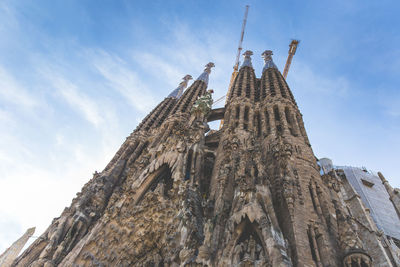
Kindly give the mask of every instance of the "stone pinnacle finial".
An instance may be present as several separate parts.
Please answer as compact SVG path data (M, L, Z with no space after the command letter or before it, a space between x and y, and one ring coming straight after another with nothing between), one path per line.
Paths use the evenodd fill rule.
M216 66L215 65L213 62L209 62L209 63L205 65L205 67L204 71L210 73L211 72L211 68Z
M189 80L193 79L191 75L186 75L182 78L183 80L179 85L168 97L176 98L180 98L182 95L184 90L187 86Z
M248 66L248 67L252 67L251 58L251 57L253 54L253 52L249 50L248 50L243 53L244 59L244 60L241 67Z
M208 81L209 75L211 72L211 68L216 66L215 65L213 62L209 62L205 67L204 72L199 76L197 80L202 81L204 81L208 86Z
M270 50L265 50L262 54L263 59L264 57L265 64L263 68L263 73L266 69L270 68L274 68L277 69L276 65L274 63L272 58L273 52Z

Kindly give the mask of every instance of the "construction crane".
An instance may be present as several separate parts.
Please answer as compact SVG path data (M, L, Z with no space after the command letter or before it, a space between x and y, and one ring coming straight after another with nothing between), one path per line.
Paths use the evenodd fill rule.
M228 96L230 95L230 91L234 81L238 73L239 66L239 62L240 56L242 50L242 46L247 19L249 7L249 5L246 5L246 7L243 21L242 26L240 39L239 41L237 54L234 67L233 68L234 70L232 74L228 91Z
M225 97L226 97L226 102L229 98L230 94L233 83L238 73L239 66L239 62L240 56L242 50L242 46L247 19L249 7L249 5L246 5L245 8L245 12L243 21L242 25L241 34L239 42L237 54L235 64L233 68L233 72L231 76L228 92ZM222 128L223 124L223 120L222 118L220 125L220 129Z
M294 55L295 55L297 48L298 45L300 41L298 40L292 40L289 46L288 58L287 59L284 69L283 73L283 77L286 79L291 63Z

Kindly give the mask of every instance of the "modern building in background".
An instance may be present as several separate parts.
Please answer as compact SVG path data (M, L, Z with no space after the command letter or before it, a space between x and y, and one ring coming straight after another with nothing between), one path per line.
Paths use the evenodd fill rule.
M365 167L337 166L333 165L332 160L325 158L318 160L318 164L321 168L321 175L328 175L333 172L341 178L341 182L345 183L349 197L346 201L350 202L354 199L361 200L365 213L365 221L372 219L371 228L363 226L368 232L373 233L378 236L382 235L382 246L391 247L394 255L393 259L399 266L400 252L400 221L399 210L400 196L397 189L393 189L381 173L376 173L366 169ZM360 214L352 214L356 216L360 216ZM372 228L375 223L376 229ZM349 213L352 213L351 208Z

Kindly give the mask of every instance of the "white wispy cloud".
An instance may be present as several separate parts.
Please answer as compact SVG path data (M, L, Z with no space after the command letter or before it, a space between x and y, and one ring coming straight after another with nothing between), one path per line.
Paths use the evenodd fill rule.
M130 69L122 59L115 55L113 55L104 51L96 50L90 58L92 64L106 80L111 88L112 88L126 98L133 107L142 112L148 111L150 109L156 104L153 96L149 87L140 79L138 74Z
M291 83L295 85L296 89L303 90L307 92L320 93L318 94L341 96L346 96L350 89L350 85L348 79L342 76L332 76L328 77L320 74L318 72L302 62L296 61L296 70L290 72L288 79L290 79Z
M159 55L153 54L149 52L138 52L133 54L133 58L145 71L153 76L158 78L164 80L167 85L173 86L177 85L180 80L183 72L181 68L182 66L171 64L171 60L165 59Z
M205 65L210 61L214 62L216 66L212 71L209 82L209 88L214 89L215 93L214 99L226 94L232 68L226 67L234 64L235 51L230 51L226 49L229 40L218 35L207 31L198 30L194 32L184 23L177 21L163 21L168 30L168 41L164 43L157 41L153 41L158 45L140 49L132 53L132 59L147 73L156 79L161 80L173 90L183 76L189 73L195 79L201 74ZM146 85L151 88L152 84Z
M34 95L30 94L24 87L22 87L12 74L11 74L2 66L0 66L0 90L1 102L5 102L25 108L30 109L38 105L37 101L35 99Z
M95 102L93 101L81 91L79 89L76 85L54 73L49 73L48 77L52 85L57 89L60 94L66 101L71 107L71 109L80 111L86 119L88 121L97 127L104 121Z

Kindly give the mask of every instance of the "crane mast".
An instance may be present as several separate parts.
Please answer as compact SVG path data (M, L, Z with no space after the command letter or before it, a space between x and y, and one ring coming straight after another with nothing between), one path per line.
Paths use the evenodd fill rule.
M283 77L286 79L288 73L293 57L295 54L297 49L297 45L298 45L300 41L298 40L292 40L289 46L288 58L287 59L284 69L283 73Z
M234 67L232 68L234 69L232 74L231 77L229 86L226 100L228 100L230 94L231 88L233 85L233 83L238 73L239 65L240 54L242 49L242 45L244 36L245 28L247 20L249 5L246 5L246 7L243 21L242 25L241 34L239 42L237 54ZM222 121L221 123L221 128L222 126Z
M237 54L234 67L233 68L233 72L231 76L230 82L226 99L226 101L229 99L231 88L233 85L233 83L238 73L239 65L239 61L242 48L242 46L247 19L249 7L249 5L246 5L245 8L245 12L242 25L241 34L238 47ZM220 127L221 129L223 125L223 120L221 120Z
M240 55L242 48L242 44L244 36L245 28L247 20L249 5L246 5L246 7L243 22L242 24L241 35L239 42L237 54L235 63L234 67L234 71L236 71L237 73L239 66L239 61Z

